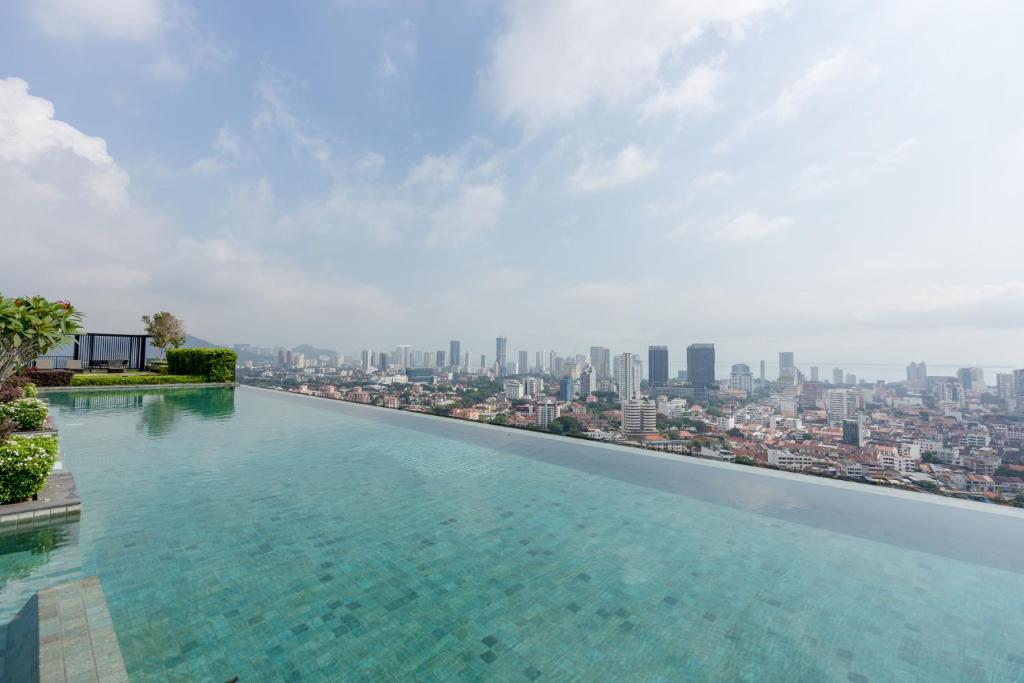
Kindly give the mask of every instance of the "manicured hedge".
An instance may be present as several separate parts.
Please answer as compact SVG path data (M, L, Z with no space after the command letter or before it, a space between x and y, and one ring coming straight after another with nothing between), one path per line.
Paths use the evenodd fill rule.
M172 374L201 375L209 382L233 382L235 377L235 368L237 361L237 355L233 350L227 349L205 348L188 348L186 349L172 349L167 352L168 372Z
M37 386L66 386L70 385L75 372L71 370L60 369L48 370L29 369L27 373L28 380Z
M131 385L166 384L189 383L202 383L208 381L205 377L197 375L134 374L77 374L72 381L72 386L108 386Z
M58 443L55 436L19 436L15 435L0 444L0 503L17 502L31 497L42 489L55 463L58 450Z

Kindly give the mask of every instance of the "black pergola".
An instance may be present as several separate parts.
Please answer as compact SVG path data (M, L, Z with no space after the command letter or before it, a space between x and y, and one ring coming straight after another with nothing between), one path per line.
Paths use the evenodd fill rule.
M147 341L152 335L137 334L85 333L75 335L73 359L82 361L83 369L102 367L107 368L115 364L126 369L143 370L146 366Z

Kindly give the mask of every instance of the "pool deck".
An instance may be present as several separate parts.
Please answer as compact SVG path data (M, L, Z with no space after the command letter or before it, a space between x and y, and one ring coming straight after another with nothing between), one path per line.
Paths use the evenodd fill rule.
M195 383L166 383L144 384L125 384L82 386L57 386L37 387L37 391L40 397L54 393L100 391L127 391L136 390L198 388L213 388L236 387L240 385L236 382L199 382Z
M81 510L81 501L75 481L70 471L56 469L50 476L45 486L38 496L38 500L27 501L0 506L0 533L5 533L78 520Z
M25 606L6 630L6 647L0 659L0 681L37 681L41 683L68 683L79 682L102 683L127 683L128 676L99 578L94 576L39 591Z

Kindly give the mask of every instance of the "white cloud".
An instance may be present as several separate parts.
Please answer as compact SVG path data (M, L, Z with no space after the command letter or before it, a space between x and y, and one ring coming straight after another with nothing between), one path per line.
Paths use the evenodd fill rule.
M742 34L742 28L769 10L783 4L782 0L653 0L637 6L612 0L569 0L565 2L530 1L514 3L508 13L507 27L493 45L492 63L481 78L491 100L502 117L517 118L534 128L564 118L595 102L619 103L638 96L643 97L656 90L660 73L687 47L712 28L734 37ZM711 72L698 73L687 90L667 97L656 109L666 109L671 105L699 102L712 81Z
M598 161L584 161L569 178L569 186L579 192L591 192L614 188L632 183L652 173L658 166L657 159L635 145L627 145L612 158Z
M386 81L404 76L411 68L418 49L417 35L415 24L407 19L385 30L381 37L381 56L376 67L377 74Z
M290 83L283 73L267 69L256 85L256 94L262 105L252 123L253 130L277 131L283 134L295 152L310 154L322 167L326 167L331 163L332 154L329 143L324 138L307 133L304 124L297 118L287 100L286 91Z
M715 92L722 81L724 76L723 72L713 65L706 64L693 69L682 81L662 88L643 104L644 118L653 118L674 113L692 114L710 112L716 107Z
M383 244L395 243L400 233L412 222L415 215L413 207L402 199L377 192L368 188L358 190L338 185L325 197L305 204L295 211L282 218L280 227L298 236L307 237L327 235L334 236L352 235L369 237L372 242Z
M67 123L54 118L54 105L47 100L30 95L27 82L18 78L0 79L0 158L10 173L19 175L42 197L69 191L90 201L116 205L124 203L127 197L128 176L112 159L102 138L85 135Z
M5 232L0 264L5 281L18 286L18 292L70 299L87 313L87 327L138 330L140 314L154 310L173 310L189 322L190 330L201 336L240 335L259 332L271 320L283 326L300 326L311 334L333 328L333 320L343 319L369 328L400 319L401 308L386 291L370 283L352 283L337 274L295 265L279 253L262 252L251 239L239 240L216 232L199 239L187 235L167 218L137 202L128 192L128 176L107 152L105 141L54 118L54 107L50 101L28 94L28 84L17 78L0 79L0 206L4 206L4 224L17 227ZM269 186L263 181L243 200L247 206L272 202ZM45 269L24 256L44 249L47 256Z
M780 234L793 225L794 219L787 217L771 217L753 212L747 212L724 221L710 233L710 239L723 242L741 242L756 241Z
M78 39L94 35L105 37L138 41L150 39L161 30L167 17L165 3L160 0L32 0L27 3L29 16L44 33L52 37Z
M467 184L462 186L458 194L434 213L431 228L426 237L425 244L429 247L458 247L478 239L485 233L495 229L505 204L505 196L502 187L497 184Z
M697 177L693 183L694 187L698 189L705 189L730 185L735 182L736 176L732 172L725 170L716 170L708 172Z

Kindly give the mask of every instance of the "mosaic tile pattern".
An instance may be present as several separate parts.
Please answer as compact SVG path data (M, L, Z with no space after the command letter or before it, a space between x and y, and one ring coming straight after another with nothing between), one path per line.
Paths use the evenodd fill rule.
M93 398L87 407L53 395L67 455L90 513L79 522L78 543L56 543L43 560L6 579L0 601L7 614L30 587L67 580L68 573L101 577L130 679L216 681L422 680L871 681L1024 681L1019 635L1024 632L1024 575L832 532L514 455L494 447L397 427L342 410L327 412L241 388L230 405L201 393L173 399L151 392ZM16 550L0 556L0 577L10 559L24 555Z

